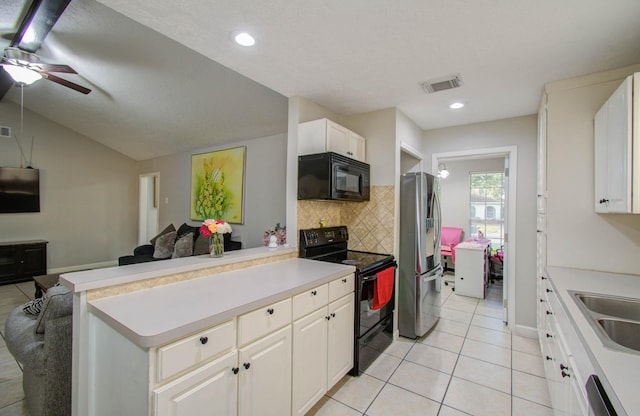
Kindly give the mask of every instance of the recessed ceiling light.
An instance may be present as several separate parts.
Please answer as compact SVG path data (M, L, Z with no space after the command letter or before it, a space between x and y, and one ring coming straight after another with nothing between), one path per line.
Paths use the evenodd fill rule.
M465 104L461 102L456 102L449 105L449 108L454 109L459 109L463 108Z
M236 42L240 45L245 46L253 46L255 43L255 39L249 34L245 32L241 32L240 33L236 33L233 37Z

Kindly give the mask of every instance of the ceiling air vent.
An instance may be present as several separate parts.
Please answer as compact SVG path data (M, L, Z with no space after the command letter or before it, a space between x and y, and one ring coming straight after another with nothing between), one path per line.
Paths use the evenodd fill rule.
M11 138L11 129L10 127L0 126L0 138Z
M463 83L460 73L448 76L430 80L420 83L425 92L429 93L433 93L460 87Z

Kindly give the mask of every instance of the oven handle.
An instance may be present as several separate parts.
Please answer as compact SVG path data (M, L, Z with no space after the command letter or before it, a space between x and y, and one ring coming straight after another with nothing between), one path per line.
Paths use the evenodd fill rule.
M373 281L377 279L377 273L379 272L377 272L370 275L364 276L362 278L362 282L368 282ZM397 270L397 266L395 265L393 266L389 266L378 271L380 272L387 269L392 267Z

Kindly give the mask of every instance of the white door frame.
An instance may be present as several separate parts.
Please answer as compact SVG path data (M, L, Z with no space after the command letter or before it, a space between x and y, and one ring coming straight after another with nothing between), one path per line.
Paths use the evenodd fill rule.
M139 175L139 220L138 245L147 244L150 239L158 233L159 221L159 202L160 176L159 172L152 172Z
M438 163L440 159L465 159L499 157L507 157L509 172L507 179L508 192L507 209L507 222L506 226L507 234L505 244L507 255L505 256L504 273L506 275L503 281L503 290L507 290L507 325L509 329L513 331L515 327L516 318L515 313L515 276L516 254L516 196L517 190L516 186L517 180L517 146L500 147L479 149L472 149L460 151L437 153L432 154L432 173L437 174Z

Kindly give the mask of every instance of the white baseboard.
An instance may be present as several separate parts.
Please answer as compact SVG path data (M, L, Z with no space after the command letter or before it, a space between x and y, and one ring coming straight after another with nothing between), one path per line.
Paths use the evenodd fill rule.
M538 339L538 333L537 328L528 326L519 325L515 325L513 332L514 333L521 336L534 339Z
M103 268L117 266L118 264L117 260L111 261L71 266L51 269L48 270L48 274L59 274L71 272L87 270Z

